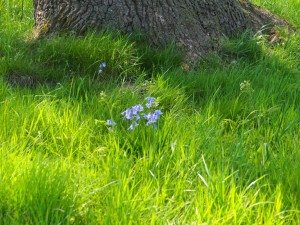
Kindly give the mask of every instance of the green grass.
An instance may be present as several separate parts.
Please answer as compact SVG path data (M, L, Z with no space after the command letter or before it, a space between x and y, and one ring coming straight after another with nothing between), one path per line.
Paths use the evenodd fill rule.
M266 8L280 16L286 19L295 26L299 28L300 20L300 2L296 0L290 0L286 1L276 0L265 1L261 0L253 0L252 2L257 4L265 8Z
M238 38L224 42L222 51L194 64L187 72L180 67L182 54L171 44L167 49L157 50L147 47L140 36L124 36L107 32L91 33L84 37L66 36L40 40L32 40L32 1L24 0L23 10L20 2L8 0L0 3L0 224L205 224L299 224L300 218L300 63L300 36L298 31L291 34L281 31L282 41L272 46L268 45L263 37L245 34ZM156 97L163 114L156 128L142 123L133 131L127 131L129 123L123 120L121 112L133 105L144 103L147 96ZM294 26L299 27L299 5L297 0L277 1L255 1L288 19ZM99 64L105 60L108 66L100 76L97 72ZM107 119L113 119L117 124L112 130L105 124Z

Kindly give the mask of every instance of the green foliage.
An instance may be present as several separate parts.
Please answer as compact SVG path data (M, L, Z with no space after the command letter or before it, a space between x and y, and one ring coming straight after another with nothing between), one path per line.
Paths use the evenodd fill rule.
M278 0L267 1L261 0L254 0L251 2L253 2L269 10L286 19L294 25L294 26L299 28L300 26L300 19L299 15L300 3L298 0L290 0L286 1Z
M28 0L21 1L0 1L0 200L0 225L9 224L297 224L300 219L300 151L300 90L299 31L292 34L280 30L281 41L270 46L263 37L252 37L248 32L238 38L226 41L222 51L192 65L182 66L182 54L172 45L162 51L145 46L145 42L137 37L130 37L108 32L90 33L84 37L64 36L35 40L30 38L32 33L32 2ZM147 96L155 96L163 113L156 128L142 123L133 131L127 131L128 126L120 114L127 108L143 102ZM282 1L260 2L284 16L298 26L296 0ZM104 60L107 64L102 73L98 74L99 66ZM106 119L112 119L117 125L109 128Z
M259 41L261 41L262 37L256 37L249 31L247 31L241 35L237 38L225 41L224 41L223 45L222 54L224 54L224 58L240 60L248 60L254 62L258 61L263 53L262 51L262 47L259 45Z
M6 176L2 177L0 184L1 189L0 196L2 196L2 200L0 206L0 224L37 224L41 223L46 224L56 224L64 222L71 217L74 212L73 205L74 195L72 190L73 186L68 186L68 181L70 182L69 172L70 168L66 168L59 163L49 162L45 159L35 160L30 159L30 153L27 153L22 156L10 155L6 155L5 159L5 163L2 167Z

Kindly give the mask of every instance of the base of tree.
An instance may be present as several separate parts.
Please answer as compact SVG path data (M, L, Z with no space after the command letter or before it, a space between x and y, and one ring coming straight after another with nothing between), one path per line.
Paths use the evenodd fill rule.
M188 0L184 1L174 0L145 0L141 1L125 0L112 0L108 1L92 0L87 0L83 1L79 0L66 1L62 0L52 0L42 1L34 0L35 16L35 26L38 36L51 33L58 33L67 31L71 31L77 33L84 33L89 29L109 29L121 31L125 33L137 32L142 32L150 41L155 46L164 46L173 41L187 52L187 58L191 60L204 56L210 51L216 49L223 38L235 36L244 32L250 30L254 33L261 32L266 35L273 35L271 39L275 40L276 32L276 26L292 29L290 25L284 20L266 10L251 3L247 0Z

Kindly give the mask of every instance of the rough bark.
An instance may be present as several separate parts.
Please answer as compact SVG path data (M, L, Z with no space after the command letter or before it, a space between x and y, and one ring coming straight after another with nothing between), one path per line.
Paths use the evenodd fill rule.
M89 28L101 29L106 28L121 30L126 33L136 31L144 33L151 41L154 45L164 45L173 40L179 45L184 47L189 53L191 58L200 56L204 54L214 47L223 36L231 36L247 29L252 29L255 33L265 25L282 25L287 26L286 22L266 11L252 4L247 0L34 0L34 9L35 26L41 33L67 31L85 32Z

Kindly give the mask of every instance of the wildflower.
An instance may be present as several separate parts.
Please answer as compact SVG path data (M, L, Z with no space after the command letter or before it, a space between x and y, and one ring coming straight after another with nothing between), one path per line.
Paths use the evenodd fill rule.
M133 119L139 120L140 118L139 114L138 113L143 111L144 109L142 105L141 104L137 104L139 105L136 105L132 107L127 109L124 112L120 113L124 116L124 120L128 119L129 120L135 120Z
M251 82L248 80L243 81L245 82L240 83L240 90L244 92L253 92L254 91L251 86Z
M135 115L135 119L136 121L140 120L140 115L138 114Z
M147 121L146 125L155 124L159 118L161 114L162 115L163 113L159 110L154 111L156 112L151 112L147 114L144 115L144 117Z
M159 116L163 114L161 110L157 110L154 112L155 116L157 116L159 119Z
M115 126L117 124L115 122L111 120L107 120L107 125L111 126Z
M136 126L137 127L139 124L135 122L134 123L133 122L127 130L134 130Z
M140 119L142 118L146 120L146 125L154 124L154 127L157 127L156 123L159 118L163 114L161 110L154 110L156 111L150 110L151 109L150 108L158 106L158 103L155 103L156 99L152 97L147 97L146 99L147 101L146 106L149 110L145 110L148 112L143 114L143 116L142 117L140 113L144 111L144 108L142 104L138 104L131 107L122 112L121 115L123 116L123 120L129 120L132 122L131 123L127 130L133 130L139 125L138 121L142 120ZM107 120L107 124L111 126L113 126L117 124L110 120Z
M147 102L146 104L147 108L148 108L150 109L154 103L155 107L159 105L155 102L156 100L156 98L152 97L148 97L146 98Z
M133 112L132 108L129 108L127 109L120 114L124 116L124 118L122 119L127 120L125 119L132 120L133 120Z
M137 104L139 105L136 105L132 107L132 111L134 115L138 114L138 113L143 111L144 109L142 105L141 104Z
M107 62L102 62L99 67L101 68L105 68L107 66L106 63Z
M106 62L102 62L99 66L99 71L97 72L102 73L103 73L103 67L104 69L107 65L106 66Z

